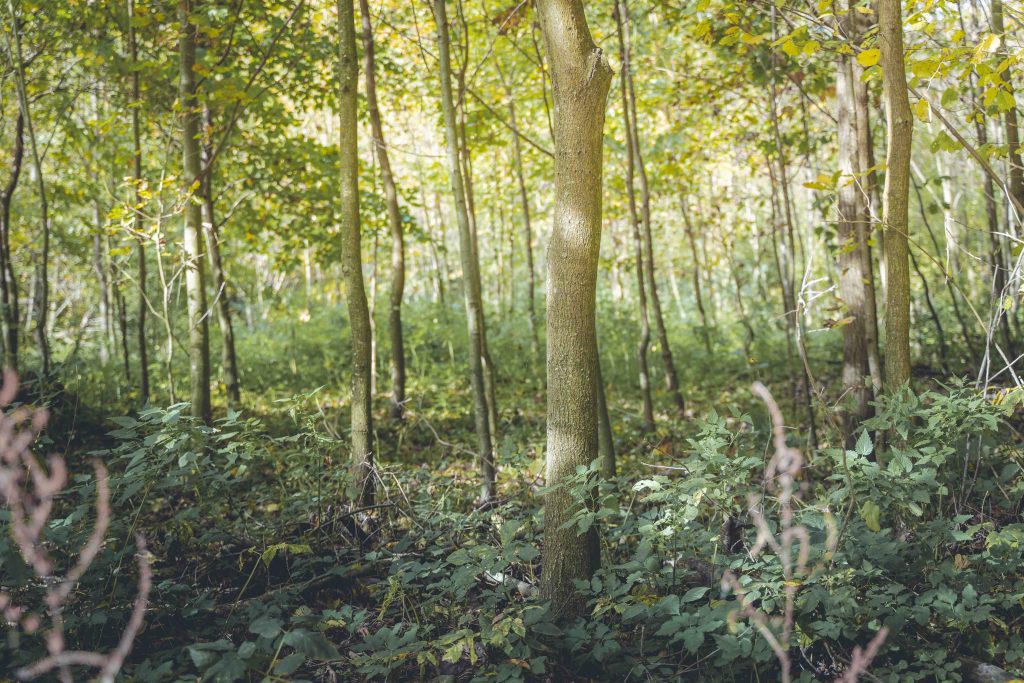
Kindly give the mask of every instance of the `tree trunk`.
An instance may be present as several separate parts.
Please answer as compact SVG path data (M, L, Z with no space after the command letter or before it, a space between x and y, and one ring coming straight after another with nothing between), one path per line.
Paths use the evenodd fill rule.
M542 594L551 601L556 615L580 615L585 605L574 586L574 580L588 580L600 564L599 541L595 526L582 535L574 528L562 529L580 503L566 490L556 486L595 458L598 445L597 349L595 329L595 296L601 232L602 186L602 143L605 107L612 74L601 50L592 41L581 0L538 0L537 7L552 74L555 115L555 194L553 228L548 252L547 313L547 371L548 383L546 473L547 485L557 487L545 494Z
M391 392L390 415L393 419L402 420L406 396L406 370L402 321L401 313L405 286L405 257L403 228L396 186L392 172L388 149L384 139L382 122L376 92L375 61L375 47L368 0L360 0L360 8L365 66L365 84L373 142L379 161L392 241L391 248L391 287L389 303L389 333L391 349Z
M13 269L10 247L10 206L19 179L24 157L24 118L19 111L16 119L14 134L14 146L10 177L0 196L0 303L2 307L0 314L0 324L2 324L3 364L4 369L18 370L19 324L20 320L17 282Z
M637 346L640 388L643 408L643 429L651 432L654 428L653 400L650 385L648 362L648 352L650 341L650 327L645 274L644 242L641 233L634 186L635 168L635 149L632 143L632 126L627 87L627 57L623 23L620 11L616 5L617 29L621 67L620 72L624 126L626 133L626 187L629 211L629 224L634 244L636 268L638 305L641 325L640 336Z
M200 144L200 117L196 93L194 67L196 56L196 27L189 18L193 0L179 0L180 46L179 96L182 122L183 174L183 189L186 199L184 206L184 239L185 277L189 332L190 387L192 414L209 424L212 419L210 392L209 337L207 317L207 301L205 288L204 245L200 205L193 201L193 193L199 190L201 175Z
M647 282L647 287L665 374L666 388L681 418L685 413L685 402L679 386L678 375L669 342L657 286L651 220L649 185L639 139L637 109L633 78L631 68L632 60L630 29L630 18L627 0L618 0L617 12L621 26L623 59L621 68L625 73L625 88L630 113L629 120L629 143L636 161L641 193L641 216L645 266L644 271Z
M449 175L459 228L460 253L463 272L463 283L470 351L471 384L473 389L475 425L482 473L481 501L490 501L494 495L496 473L494 464L487 391L485 384L484 350L485 346L479 265L470 226L466 195L459 158L459 140L452 94L446 0L436 0L436 13L441 74L441 97L447 144Z
M220 227L216 221L213 187L213 151L211 146L214 127L212 112L207 104L203 106L204 125L206 129L205 142L203 148L203 165L206 170L202 182L202 218L214 287L215 305L219 327L222 337L222 376L225 387L228 406L235 407L241 404L240 383L230 305L230 294L220 248Z
M598 444L598 454L602 464L602 473L605 478L613 478L616 474L616 456L606 396L606 392L601 365L600 351L598 346L596 377L598 385L597 396Z
M882 367L879 349L879 333L872 238L877 217L875 207L877 201L876 178L874 167L874 153L870 122L870 109L867 85L862 80L863 68L856 59L851 59L851 65L857 140L857 160L859 173L864 174L859 181L858 191L863 196L862 205L865 209L863 224L859 227L864 246L861 256L863 261L865 309L865 333L868 363L873 392L877 395L882 389ZM860 13L855 12L854 21L858 36L863 34L865 19Z
M531 339L532 357L537 358L539 343L536 314L535 297L535 285L536 279L533 252L533 242L529 199L526 186L522 154L521 143L518 135L513 134L512 138L513 146L513 157L519 193L522 216L527 272L527 294L528 320ZM506 82L505 87L508 102L509 122L513 129L517 128L515 103L511 84Z
M1006 143L1009 154L1009 191L1019 202L1024 203L1024 164L1019 150L1021 145L1016 106L1008 109L1004 116ZM1005 32L1002 0L991 0L991 20L993 32L997 35L1001 42L1000 56L1005 59L1009 56L1005 46ZM1007 92L1013 97L1014 91L1012 73L1008 65L999 75ZM1016 234L1015 221L1010 221L1010 231Z
M701 319L701 332L704 345L708 355L712 354L709 323L702 295L700 272L701 268L694 231L687 206L687 200L684 196L681 200L681 208L685 229L693 263L692 270L692 277L696 303Z
M358 488L354 503L362 506L373 504L375 486L373 469L371 391L372 344L369 311L362 271L361 238L358 184L357 102L358 60L356 49L353 0L338 0L339 41L339 101L340 123L339 132L340 172L340 189L342 252L341 261L351 333L352 370L351 385L351 457Z
M48 274L50 225L49 220L47 195L33 123L31 116L25 82L25 65L22 53L19 18L13 0L8 0L8 7L11 18L11 30L7 33L8 49L13 56L20 115L23 119L24 131L28 138L31 161L37 185L41 224L41 244L34 278L33 311L35 318L34 334L40 355L43 375L48 374L50 369L50 353L47 331L49 279Z
M139 349L140 381L140 400L143 405L148 402L150 393L148 359L148 343L146 331L146 324L148 301L146 291L147 272L144 238L140 227L141 217L139 212L142 202L141 188L142 176L142 164L140 118L141 97L136 35L133 22L134 14L134 0L128 0L128 38L131 69L131 121L133 157L132 166L132 179L134 190L134 201L132 221L132 231L137 237L138 309L136 327L136 338Z
M838 240L838 262L840 273L840 297L845 305L845 323L842 327L844 344L842 376L846 407L843 426L847 442L851 443L856 429L870 414L870 402L872 398L866 328L868 324L865 292L864 251L867 247L863 227L868 221L867 206L862 193L856 183L862 171L859 166L857 132L853 84L852 57L846 53L837 56L836 107L839 166L840 173L837 208Z
M886 104L887 140L886 171L883 198L883 226L885 241L887 280L886 303L885 386L890 392L910 382L909 313L910 305L908 239L908 204L911 140L913 125L907 88L904 57L901 0L878 0L879 42L883 80L883 94Z

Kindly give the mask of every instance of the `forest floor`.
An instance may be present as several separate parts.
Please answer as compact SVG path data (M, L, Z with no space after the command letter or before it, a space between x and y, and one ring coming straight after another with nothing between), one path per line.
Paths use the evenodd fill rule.
M597 484L593 471L580 471L572 490L593 500L572 520L581 532L597 524L602 536L602 570L579 589L587 599L588 619L557 620L538 596L542 521L544 412L540 357L533 364L522 326L493 324L491 348L496 358L526 359L499 367L498 503L480 507L469 392L463 364L461 317L454 310L417 310L409 315L410 398L404 423L387 421L384 370L377 405L378 496L373 506L347 506L345 376L347 362L340 311L325 308L302 326L269 325L239 334L246 407L221 413L211 429L188 418L183 404L132 411L132 394L118 384L119 369L83 363L61 369L60 384L44 383L54 416L46 448L65 452L74 476L48 540L54 549L76 548L88 530L96 489L87 458L101 458L110 468L114 515L106 543L66 610L67 633L76 648L104 651L114 647L137 593L133 533L144 534L155 565L151 603L128 664L131 680L699 680L752 681L777 679L781 662L758 627L761 621L789 640L784 658L799 680L832 680L847 668L854 651L888 629L871 671L873 681L960 680L980 660L1010 671L1024 669L1024 469L1012 400L997 405L958 381L921 380L920 392L884 401L847 451L827 407L818 403L820 449L809 454L788 379L784 337L769 324L748 355L739 342L740 329L717 333L718 354L707 355L693 333L674 349L690 411L686 420L675 419L656 375L657 431L641 430L631 327L615 309L603 317L602 344L620 476ZM764 474L774 452L765 406L749 389L755 379L770 386L792 425L790 440L807 458L794 483L793 524L807 540L805 564L781 562L777 550L756 548L759 519L780 539L784 495ZM0 544L7 580L27 602L38 590L6 537ZM838 335L823 334L810 347L818 381L835 382ZM0 651L0 668L22 666L43 652L40 637L23 635ZM876 434L894 435L876 453Z

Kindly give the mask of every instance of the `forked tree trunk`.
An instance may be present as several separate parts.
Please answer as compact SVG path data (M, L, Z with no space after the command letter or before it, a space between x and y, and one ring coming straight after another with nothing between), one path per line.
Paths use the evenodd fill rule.
M485 343L479 266L470 225L459 155L459 141L452 90L446 0L436 0L435 16L437 21L441 79L441 97L447 144L449 173L459 230L460 251L463 273L463 284L469 340L471 381L474 398L474 413L479 455L481 462L481 499L486 502L494 497L496 472L493 457L492 439L485 374L484 359Z
M200 116L196 94L194 67L196 56L196 25L190 22L191 0L179 0L180 45L179 94L181 113L181 137L183 152L183 193L187 197L184 206L184 261L189 334L190 390L192 414L208 424L212 421L210 390L209 340L205 283L204 243L202 229L201 206L191 199L201 180L200 139Z
M542 592L559 615L580 615L585 604L575 589L574 580L589 580L600 564L599 540L596 526L581 534L574 528L562 528L584 501L575 501L568 490L556 486L596 458L598 443L598 393L595 297L601 230L602 194L602 141L606 101L612 74L601 50L593 43L581 0L538 0L537 7L552 75L555 116L555 194L553 227L548 253L547 310L547 375L548 379L546 479L550 489L545 498Z
M382 122L377 98L375 68L375 47L368 0L360 0L366 93L373 140L380 167L391 236L391 286L389 302L389 333L391 349L391 391L390 416L398 421L403 418L406 395L406 370L402 321L401 313L405 286L405 257L403 228L396 186L393 177L388 149L384 139Z
M629 144L636 161L641 193L641 213L646 282L665 374L666 388L681 418L685 413L685 403L679 385L678 377L668 337L657 287L651 222L650 191L638 133L636 100L632 75L630 21L627 0L618 0L618 12L623 56L622 69L624 73L625 89L630 115L628 119Z
M885 388L891 391L899 388L910 381L910 360L909 337L910 310L908 236L908 205L911 141L913 122L908 95L904 57L901 0L878 0L877 7L884 97L886 105L887 139L886 171L883 198L883 227L885 238L887 281L886 301Z
M634 185L635 171L635 149L632 143L632 123L627 90L628 74L626 49L623 23L619 7L617 5L615 10L620 58L620 77L624 126L626 133L626 185L629 213L629 223L634 245L636 269L638 306L641 326L637 351L642 407L643 429L648 432L654 429L654 421L653 402L649 376L648 353L651 337L647 296L647 279L644 272L646 268L644 253L644 244L641 232Z
M351 389L351 459L358 489L354 499L355 504L366 506L373 503L375 485L373 467L371 393L372 344L369 311L362 271L361 238L358 183L357 99L358 61L356 49L353 0L338 0L339 50L339 145L341 169L339 195L341 210L342 255L341 261L351 333L352 366Z

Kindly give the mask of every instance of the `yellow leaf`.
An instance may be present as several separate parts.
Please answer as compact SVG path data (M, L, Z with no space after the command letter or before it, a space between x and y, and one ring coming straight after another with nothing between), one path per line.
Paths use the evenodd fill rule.
M872 49L864 50L857 56L857 60L860 65L866 68L876 65L880 59L880 51L877 47Z
M930 108L929 101L925 99L919 99L915 106L915 114L920 121L927 122L930 120Z
M791 40L787 40L782 46L783 51L788 55L792 57L795 57L800 54L800 48Z

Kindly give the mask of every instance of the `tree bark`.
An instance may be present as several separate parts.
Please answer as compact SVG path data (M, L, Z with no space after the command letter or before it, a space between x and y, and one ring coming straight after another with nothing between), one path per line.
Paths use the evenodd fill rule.
M377 98L375 68L375 47L368 0L360 0L360 8L365 66L365 84L373 141L380 167L391 236L391 286L389 302L389 333L391 349L391 392L390 415L392 419L402 420L406 396L406 369L402 320L402 307L405 285L405 256L403 227L396 187L391 167L388 149L384 139L382 122Z
M186 199L184 207L184 241L185 277L189 332L190 390L192 414L208 424L213 420L210 393L209 336L207 317L207 301L205 288L204 245L202 227L201 206L195 201L194 193L200 190L201 176L200 143L200 116L196 94L194 67L196 56L196 26L190 22L190 13L193 7L192 0L179 0L180 43L179 102L181 109L184 183L183 188Z
M481 501L490 501L494 496L496 474L493 453L487 390L485 386L484 350L485 345L479 265L470 224L466 196L459 156L459 139L452 92L446 0L436 0L435 16L437 23L441 78L441 97L447 144L449 175L459 229L460 253L463 272L463 283L470 351L471 384L473 389L475 426L481 463Z
M580 615L585 604L574 588L574 580L588 580L600 564L599 541L596 526L581 535L574 528L562 529L579 504L566 489L557 486L596 457L598 442L597 415L598 398L595 299L601 228L602 192L602 144L605 108L612 73L601 50L593 43L581 0L538 0L537 7L552 75L554 105L555 193L553 228L548 252L547 313L547 374L548 380L546 478L550 490L545 496L542 594L551 601L556 614Z
M342 252L341 261L351 333L352 370L351 385L351 458L358 489L354 500L355 504L365 506L373 503L375 486L373 468L371 390L372 343L369 311L362 270L360 214L359 210L357 120L358 57L356 48L353 0L338 0L339 50L339 109L340 189Z
M883 94L886 104L887 140L886 171L883 198L883 227L885 238L887 281L886 302L885 387L892 392L910 381L910 361L909 334L910 314L908 225L908 195L913 122L908 96L904 57L901 0L878 0L879 43L883 81Z

